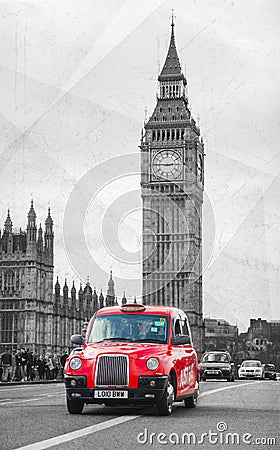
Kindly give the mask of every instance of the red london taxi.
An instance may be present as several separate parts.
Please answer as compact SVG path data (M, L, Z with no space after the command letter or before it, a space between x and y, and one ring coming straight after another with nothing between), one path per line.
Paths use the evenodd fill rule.
M199 389L199 374L197 356L192 344L191 334L187 317L183 311L174 307L148 306L134 303L121 306L102 308L93 316L89 323L85 339L79 335L73 335L71 339L72 343L81 346L80 350L73 352L67 360L64 373L67 401L67 409L70 414L80 414L85 404L104 404L109 406L118 404L135 405L156 405L161 415L171 415L173 401L184 401L186 408L196 407Z

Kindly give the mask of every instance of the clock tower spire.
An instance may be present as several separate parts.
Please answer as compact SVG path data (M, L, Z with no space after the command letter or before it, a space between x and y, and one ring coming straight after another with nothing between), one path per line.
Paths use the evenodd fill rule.
M145 130L141 143L141 193L143 204L143 284L142 288L143 302L147 304L166 305L178 307L187 313L192 327L194 342L198 351L203 350L202 292L201 219L204 184L204 147L199 127L191 115L187 93L187 80L182 70L175 43L174 18L172 14L170 43L164 65L158 77L159 86L156 105L152 115L145 125Z

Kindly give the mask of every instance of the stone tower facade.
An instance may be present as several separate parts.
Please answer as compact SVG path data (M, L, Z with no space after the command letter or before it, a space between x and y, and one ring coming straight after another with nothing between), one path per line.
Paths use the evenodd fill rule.
M19 345L32 348L34 343L38 345L45 343L51 344L52 335L53 291L53 280L54 242L53 223L49 209L45 224L44 233L41 224L37 230L36 215L32 201L27 217L27 227L25 232L21 230L13 232L13 226L9 210L4 226L2 237L0 235L0 308L1 312L0 327L0 343L13 346Z
M84 323L100 308L104 307L104 298L102 293L98 296L95 287L93 290L88 280L84 288L80 284L80 288L77 292L74 281L70 290L66 278L62 289L58 277L53 290L54 254L54 242L53 221L49 209L45 224L44 232L41 226L37 229L36 214L32 200L27 217L27 226L25 231L14 229L9 210L5 221L3 233L0 232L0 351L3 347L16 348L27 347L38 355L47 352L62 354L64 350L71 348L70 338L72 334L81 333ZM116 298L113 278L110 272L106 301L116 302Z
M202 287L202 259L201 250L202 226L201 222L204 184L204 146L198 125L191 115L187 90L187 81L182 71L175 44L174 25L172 18L170 44L165 62L158 79L159 83L156 106L152 115L145 125L141 141L141 192L143 204L143 284L142 289L143 303L150 304L176 306L184 310L189 317L193 338L197 351L201 352L203 348Z

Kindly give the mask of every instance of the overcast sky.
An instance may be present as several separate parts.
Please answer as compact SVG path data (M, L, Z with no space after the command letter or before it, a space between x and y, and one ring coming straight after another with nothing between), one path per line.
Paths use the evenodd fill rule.
M136 163L141 130L147 109L147 116L152 114L156 99L157 77L165 58L170 36L171 8L175 10L175 31L178 53L187 78L193 117L199 116L201 130L206 146L204 229L204 314L212 317L223 318L239 325L242 332L249 324L249 318L280 319L279 236L280 211L279 146L279 0L167 0L118 0L94 1L34 0L30 1L0 1L0 52L1 56L0 85L0 178L1 182L0 219L4 223L8 206L15 227L26 228L26 215L33 197L38 221L44 223L49 205L55 225L55 275L71 284L90 277L91 284L106 291L109 270L113 270L118 295L122 296L123 288L129 296L140 295L140 274L141 224L139 178L135 165L123 165L117 157L127 153L134 154ZM77 204L79 198L84 206L82 230L90 257L80 264L79 259L69 255L68 241L64 244L63 234L73 235L73 248L83 250L74 218L81 213ZM114 233L119 237L119 247L115 246ZM116 180L119 164L120 176Z

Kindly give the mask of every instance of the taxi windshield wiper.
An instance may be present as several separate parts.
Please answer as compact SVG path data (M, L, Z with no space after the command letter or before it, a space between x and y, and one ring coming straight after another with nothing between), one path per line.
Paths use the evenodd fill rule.
M102 340L94 342L95 343L110 342L111 340L111 342L115 341L117 342L130 341L131 343L132 339L131 338L117 337L112 337L110 338L106 338Z
M164 341L160 339L150 338L145 338L143 339L139 339L134 342L145 342L150 343L148 342L155 343L153 342L160 343L164 343Z

